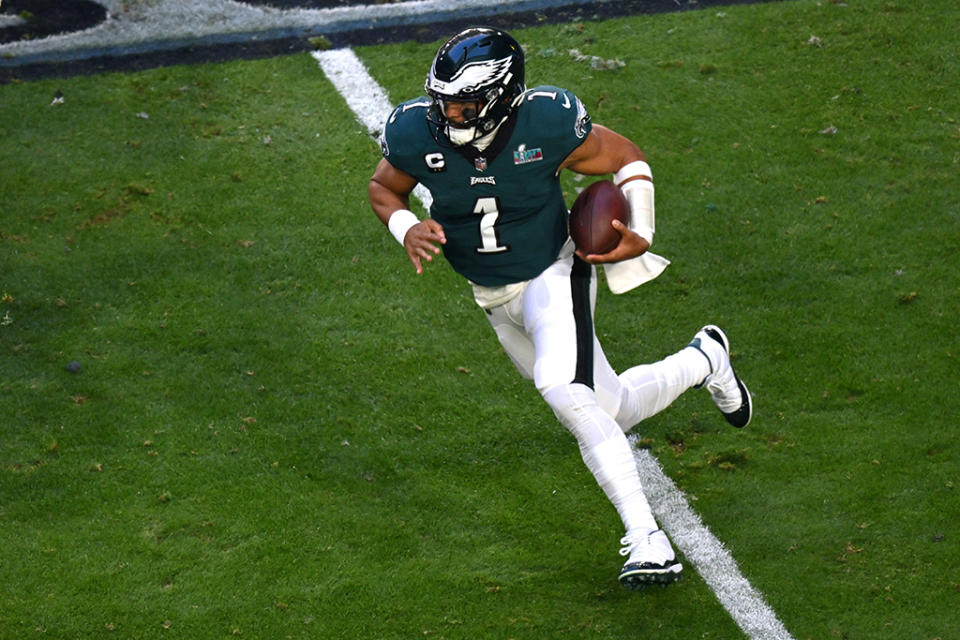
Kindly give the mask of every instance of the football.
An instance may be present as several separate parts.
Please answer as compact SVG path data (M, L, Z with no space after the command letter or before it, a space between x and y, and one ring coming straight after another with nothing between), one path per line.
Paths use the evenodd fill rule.
M612 225L614 219L628 225L629 215L629 204L620 189L611 180L600 180L591 184L578 195L570 209L569 222L569 233L577 248L585 255L607 253L616 247L620 239L620 234Z

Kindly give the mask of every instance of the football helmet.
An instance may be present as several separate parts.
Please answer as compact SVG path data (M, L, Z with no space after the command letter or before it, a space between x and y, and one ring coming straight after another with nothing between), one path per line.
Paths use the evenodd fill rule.
M434 136L440 143L444 137L456 146L462 146L494 133L499 125L507 119L513 111L516 98L525 91L524 76L524 53L518 42L505 32L494 28L471 27L453 36L438 50L426 79L425 88L433 102L427 116ZM450 118L455 113L456 120Z

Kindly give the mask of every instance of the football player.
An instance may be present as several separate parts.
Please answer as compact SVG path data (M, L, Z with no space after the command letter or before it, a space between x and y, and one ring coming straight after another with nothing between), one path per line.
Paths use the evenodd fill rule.
M427 74L424 96L399 104L388 118L381 139L382 157L368 185L373 210L403 247L418 274L441 250L452 267L470 282L477 304L483 309L506 352L522 375L531 379L550 408L578 442L583 460L621 517L625 530L620 553L627 558L618 578L628 589L676 581L683 571L670 542L650 511L626 434L637 423L662 410L690 387L705 387L729 423L741 428L751 420L751 395L731 367L729 342L722 330L711 324L700 329L686 347L658 362L636 366L617 374L609 363L594 332L593 318L597 289L596 265L604 264L610 289L620 294L658 275L669 262L648 252L654 233L654 191L650 169L641 150L624 136L592 122L582 102L571 92L555 86L525 87L524 51L515 39L499 29L474 27L456 34L439 49ZM620 243L606 255L586 255L576 250L568 234L568 214L558 177L563 169L593 176L612 174L632 208L628 226L614 221ZM409 208L409 195L419 182L433 195L428 219L420 220Z

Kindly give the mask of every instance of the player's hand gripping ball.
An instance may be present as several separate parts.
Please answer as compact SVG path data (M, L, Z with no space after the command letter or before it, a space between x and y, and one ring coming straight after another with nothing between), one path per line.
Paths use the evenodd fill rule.
M570 210L569 221L569 233L577 248L585 255L608 253L616 247L620 240L620 234L612 225L613 220L619 220L626 225L630 216L629 204L620 189L611 180L600 180L591 184L578 195Z

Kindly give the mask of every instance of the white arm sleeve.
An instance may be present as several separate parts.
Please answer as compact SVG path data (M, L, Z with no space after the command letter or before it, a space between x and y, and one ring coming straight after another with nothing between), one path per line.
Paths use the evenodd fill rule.
M643 161L634 161L621 168L614 176L614 181L624 194L630 206L631 218L629 226L632 230L652 244L655 229L654 188L652 177L649 165Z
M621 188L630 206L631 212L630 229L651 243L654 233L654 189L650 169L646 162L637 161L626 164L614 176L614 182ZM609 289L616 294L621 294L655 278L669 265L669 260L648 251L638 257L620 262L604 264L604 269Z

